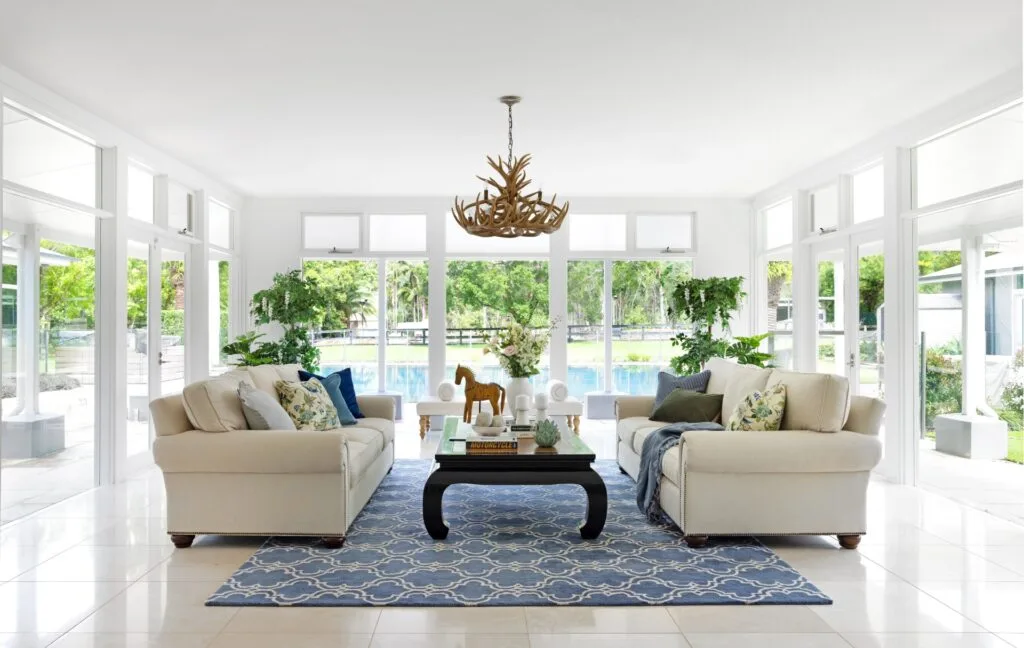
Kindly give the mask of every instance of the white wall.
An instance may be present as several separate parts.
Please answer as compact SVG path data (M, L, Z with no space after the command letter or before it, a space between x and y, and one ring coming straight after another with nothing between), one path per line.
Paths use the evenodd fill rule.
M255 292L268 286L275 273L300 267L302 254L300 215L306 212L380 213L427 213L429 229L446 227L452 202L451 197L363 197L313 198L251 198L246 200L242 211L243 237L242 251L247 262L245 283L247 299ZM729 198L626 197L570 197L571 211L579 213L680 212L696 212L696 251L694 264L697 276L730 275L750 276L751 248L751 214L749 201ZM744 334L750 331L750 310L745 308L735 322L734 333Z

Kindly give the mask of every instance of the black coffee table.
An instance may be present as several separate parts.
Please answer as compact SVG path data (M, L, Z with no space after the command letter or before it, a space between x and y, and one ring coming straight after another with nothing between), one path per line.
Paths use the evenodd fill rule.
M579 530L583 539L596 539L605 525L607 510L607 490L601 477L593 470L592 465L596 458L594 452L574 434L568 434L552 449L539 448L529 439L520 440L518 454L506 455L467 454L463 439L471 428L457 417L447 417L435 459L438 465L425 482L423 500L423 518L426 529L432 538L440 540L447 537L449 530L442 517L442 501L444 492L449 485L462 483L485 485L534 485L577 484L584 487L588 500L586 520Z

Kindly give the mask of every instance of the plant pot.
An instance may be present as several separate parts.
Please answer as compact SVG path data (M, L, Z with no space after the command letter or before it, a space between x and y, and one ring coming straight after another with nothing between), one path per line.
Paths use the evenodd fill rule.
M529 396L531 401L531 410L533 401L533 387L528 378L511 378L506 386L506 408L507 412L514 415L516 396L524 394Z

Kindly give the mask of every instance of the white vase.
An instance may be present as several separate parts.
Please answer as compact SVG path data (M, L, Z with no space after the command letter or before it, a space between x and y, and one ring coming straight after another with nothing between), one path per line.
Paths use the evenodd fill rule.
M525 394L530 397L531 403L533 399L533 387L528 378L511 378L506 387L506 411L514 415L516 396Z

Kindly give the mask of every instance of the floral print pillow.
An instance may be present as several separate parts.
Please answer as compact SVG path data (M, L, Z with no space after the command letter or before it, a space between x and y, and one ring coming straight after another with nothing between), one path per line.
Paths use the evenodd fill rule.
M291 382L280 380L274 383L281 405L294 422L297 429L316 430L323 430L340 428L341 424L336 410L324 386L315 377L303 382Z
M762 391L755 391L747 395L732 414L726 427L727 430L755 431L776 431L780 429L786 403L786 386L782 383Z

